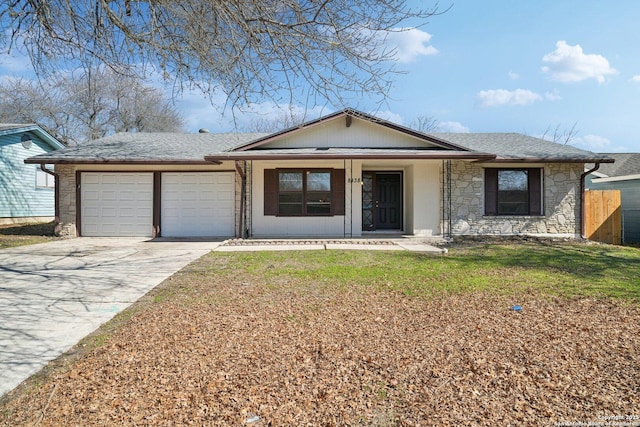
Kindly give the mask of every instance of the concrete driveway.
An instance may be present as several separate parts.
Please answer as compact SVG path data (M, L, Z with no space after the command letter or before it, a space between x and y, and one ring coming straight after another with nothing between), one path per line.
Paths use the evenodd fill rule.
M217 247L220 242L147 241L140 239L79 238L29 246L0 250L0 397L40 370L50 361L69 349L81 339L138 299L162 281L189 263Z

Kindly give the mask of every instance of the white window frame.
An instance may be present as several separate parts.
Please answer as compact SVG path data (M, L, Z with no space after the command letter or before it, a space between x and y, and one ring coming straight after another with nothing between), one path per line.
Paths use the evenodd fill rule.
M43 171L39 165L36 166L35 181L35 188L38 190L51 190L55 189L55 177L52 175ZM48 169L53 169L53 165L46 165L45 167Z

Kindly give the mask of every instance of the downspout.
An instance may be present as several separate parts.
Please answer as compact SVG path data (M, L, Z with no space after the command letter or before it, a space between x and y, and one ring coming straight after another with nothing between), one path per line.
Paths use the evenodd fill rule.
M442 180L441 195L441 233L443 238L447 237L446 236L446 230L445 223L446 223L445 212L445 160L442 160L442 172L441 176Z
M40 169L44 172L54 177L54 234L59 235L61 231L60 219L59 196L59 175L53 171L46 168L46 164L40 164Z
M594 168L591 169L581 174L580 179L581 208L580 225L580 235L582 239L586 238L585 233L585 225L586 219L585 217L586 213L584 208L585 200L585 186L586 188L585 182L586 176L598 170L600 166L600 162L596 162Z
M243 224L244 226L245 209L244 204L245 206L246 184L246 175L240 164L240 161L236 160L235 162L236 170L241 178L241 187L240 210L238 230L238 235L240 238L244 238L244 229Z

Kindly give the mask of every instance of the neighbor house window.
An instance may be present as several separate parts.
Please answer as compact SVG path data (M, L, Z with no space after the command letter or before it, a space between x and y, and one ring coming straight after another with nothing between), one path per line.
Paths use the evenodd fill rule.
M485 173L485 215L542 215L542 174L540 168L505 169L493 168L486 168Z
M265 171L265 215L294 216L316 216L339 215L344 214L344 170L324 169L274 169Z
M40 166L36 166L36 189L55 189L55 180L54 176L47 173L41 170ZM49 169L53 168L49 165L45 166Z

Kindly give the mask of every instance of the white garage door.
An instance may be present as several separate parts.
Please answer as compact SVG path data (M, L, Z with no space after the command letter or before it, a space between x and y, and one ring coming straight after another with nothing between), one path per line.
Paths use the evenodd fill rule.
M201 172L197 173L162 173L161 222L161 235L167 237L231 237L235 235L234 229L235 219L235 174L231 172Z
M104 173L82 172L81 177L81 235L86 236L102 237L139 236L152 236L153 212L153 173L120 173L112 172Z

